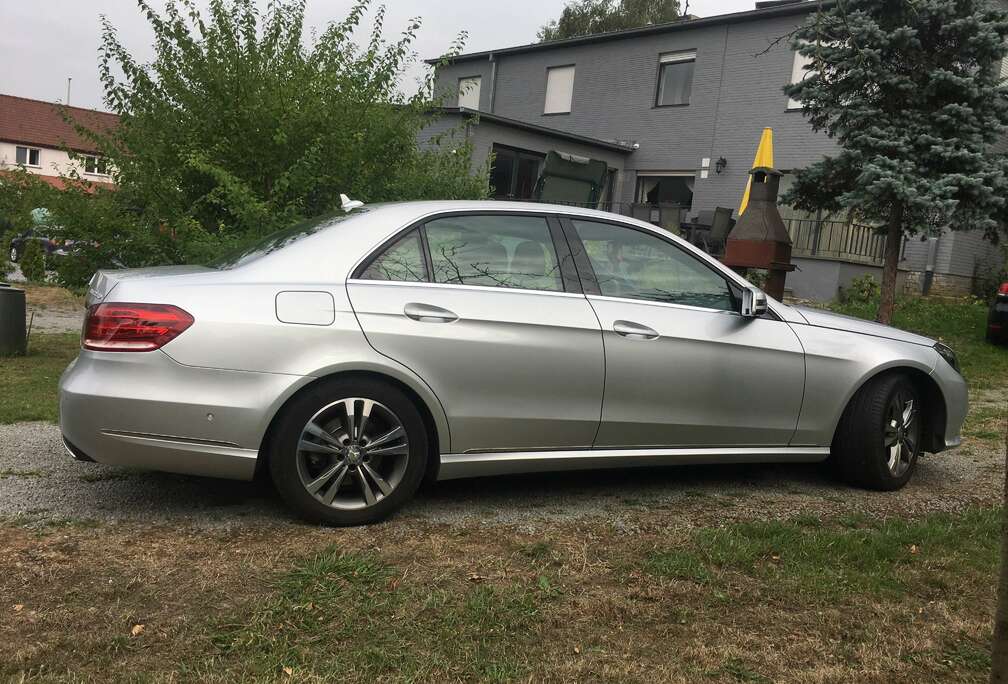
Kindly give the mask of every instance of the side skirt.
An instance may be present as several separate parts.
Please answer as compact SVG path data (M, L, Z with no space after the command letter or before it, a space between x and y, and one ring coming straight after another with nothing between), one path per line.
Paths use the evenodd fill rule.
M676 465L799 462L817 462L825 460L830 454L830 447L756 447L752 448L660 448L638 449L593 449L587 450L442 454L438 480L509 474L613 468Z

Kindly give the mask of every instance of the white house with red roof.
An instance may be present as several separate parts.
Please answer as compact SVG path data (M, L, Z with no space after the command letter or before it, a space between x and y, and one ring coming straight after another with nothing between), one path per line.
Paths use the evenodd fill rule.
M80 178L95 184L112 185L110 169L93 143L81 135L62 117L60 104L0 94L0 171L21 167L59 189L66 186L62 177L76 169ZM66 107L67 112L75 121L92 130L107 130L117 125L119 117L115 114L77 107ZM68 150L82 156L81 162L71 158Z

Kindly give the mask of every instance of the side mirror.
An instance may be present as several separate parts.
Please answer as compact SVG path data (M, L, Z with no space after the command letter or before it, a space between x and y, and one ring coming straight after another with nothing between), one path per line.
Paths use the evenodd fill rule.
M747 318L755 318L764 315L767 311L767 299L765 293L757 288L753 287L748 287L742 290L742 299L740 312L742 317Z

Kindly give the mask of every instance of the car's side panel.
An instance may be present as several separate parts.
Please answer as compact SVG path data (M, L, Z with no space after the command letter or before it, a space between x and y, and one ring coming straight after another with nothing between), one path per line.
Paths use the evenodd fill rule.
M453 452L498 450L590 447L598 425L603 390L604 364L601 334L597 320L583 295L502 288L360 280L348 281L348 291L365 334L376 350L403 363L429 383L444 405L452 433ZM414 320L403 313L408 305L418 305L446 310L458 317L454 320Z
M251 477L271 406L278 397L291 394L313 380L302 376L196 368L180 365L160 351L136 353L98 352L84 350L62 377L60 396L61 427L66 438L83 453L102 463L132 465L168 471L244 479Z
M797 446L830 444L844 409L852 396L868 379L890 368L907 367L931 374L939 358L932 347L834 329L809 325L791 324L805 348L808 386L797 429L791 444Z
M343 372L370 372L385 375L405 384L424 402L433 417L441 446L446 451L451 445L448 423L439 399L425 382L403 365L377 352L368 344L350 307L344 287L311 283L266 284L234 282L172 285L170 279L154 280L137 279L121 282L109 296L118 301L171 302L193 315L195 322L186 332L163 347L162 352L184 366L297 376L310 380ZM276 297L279 292L291 290L325 291L332 295L335 305L334 322L330 325L283 323L276 318ZM273 416L287 398L288 394L269 398L259 435L260 439Z
M607 370L603 418L595 447L696 446L786 446L793 435L800 410L805 380L803 350L796 335L786 322L769 319L744 319L737 313L590 295L604 331ZM654 340L622 335L613 330L620 321L647 326L659 335Z

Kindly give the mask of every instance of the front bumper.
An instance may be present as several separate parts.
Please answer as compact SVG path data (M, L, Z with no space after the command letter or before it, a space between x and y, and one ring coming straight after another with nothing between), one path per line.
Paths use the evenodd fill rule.
M933 380L938 384L945 402L945 418L944 445L946 449L957 447L961 444L961 432L968 410L968 389L967 384L963 376L939 356L932 374Z
M250 480L254 473L262 438L275 411L289 395L312 379L299 376L210 369L180 365L161 351L138 353L97 352L85 350L67 369L59 382L60 426L70 454L103 463L189 474Z

